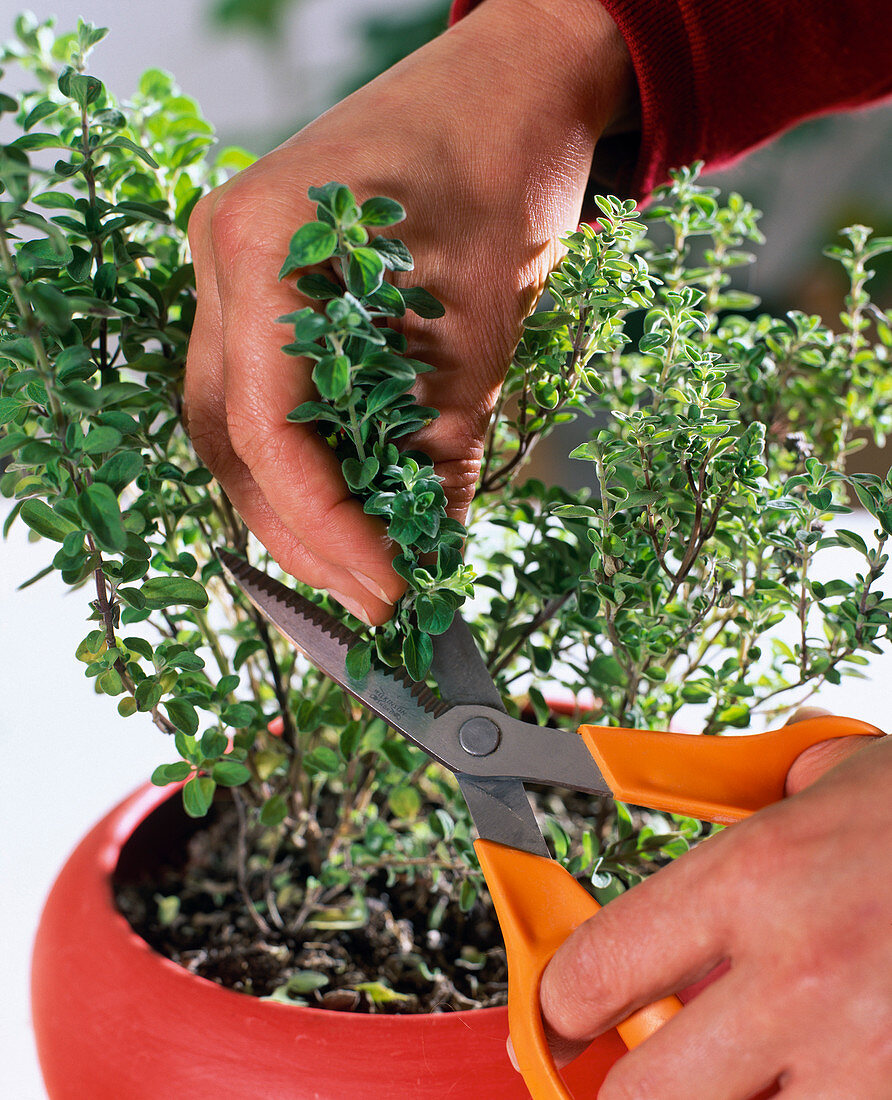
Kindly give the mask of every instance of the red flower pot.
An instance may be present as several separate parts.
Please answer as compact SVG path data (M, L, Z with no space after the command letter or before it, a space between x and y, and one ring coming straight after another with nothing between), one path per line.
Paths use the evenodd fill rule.
M529 1094L506 1057L507 1010L496 1009L414 1016L348 1014L267 1002L219 987L155 953L131 928L113 904L112 874L143 861L148 853L178 844L188 832L188 821L170 792L147 785L125 800L93 828L66 863L46 903L35 942L32 977L33 1018L42 1071L51 1100L160 1100L173 1094L192 1100L421 1100L448 1097L453 1100L523 1099ZM576 1097L594 1097L607 1071L625 1049L614 1031L598 1040L566 1073Z

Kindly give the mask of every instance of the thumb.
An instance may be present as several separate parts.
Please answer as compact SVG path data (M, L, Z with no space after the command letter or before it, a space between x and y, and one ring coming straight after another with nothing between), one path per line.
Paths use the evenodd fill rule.
M803 751L795 761L788 772L785 790L787 797L796 794L818 780L827 772L848 757L877 739L870 736L848 736L820 742ZM815 707L802 707L793 714L788 724L830 714L826 709Z

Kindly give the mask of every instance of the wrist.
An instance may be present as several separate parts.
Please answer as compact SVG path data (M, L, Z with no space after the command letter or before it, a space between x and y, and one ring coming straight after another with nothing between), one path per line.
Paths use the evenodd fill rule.
M493 93L501 99L521 93L527 102L538 101L539 109L560 125L572 118L588 131L592 146L605 133L619 132L632 126L639 112L637 84L628 48L615 22L597 0L484 0L452 30L464 32L469 61L479 57L490 77ZM512 79L523 85L520 89L510 87Z

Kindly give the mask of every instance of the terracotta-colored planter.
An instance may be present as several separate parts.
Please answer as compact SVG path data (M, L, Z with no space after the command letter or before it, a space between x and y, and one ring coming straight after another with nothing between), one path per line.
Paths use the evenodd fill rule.
M221 988L156 954L129 926L113 905L111 875L143 860L147 852L179 844L188 831L188 820L168 792L148 785L129 797L94 827L66 863L46 903L35 943L32 978L33 1017L41 1066L51 1100L159 1100L170 1095L209 1100L448 1100L523 1100L528 1092L506 1058L507 1011L499 1009L404 1017L346 1014L267 1002ZM567 1079L576 1097L594 1097L607 1070L625 1050L614 1031L597 1041L568 1071Z

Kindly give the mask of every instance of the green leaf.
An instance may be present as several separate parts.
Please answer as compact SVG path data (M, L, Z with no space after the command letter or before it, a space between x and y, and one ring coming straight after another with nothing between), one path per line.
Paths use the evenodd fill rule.
M476 885L469 879L465 879L462 883L459 896L459 906L462 912L468 913L474 906L477 899L478 891Z
M22 129L26 132L38 123L48 116L57 112L62 108L62 104L46 100L41 100L29 113L26 117L22 125Z
M419 628L426 633L432 635L441 634L447 630L451 624L454 616L454 610L452 604L442 596L435 594L422 593L416 598L415 609Z
M340 763L337 753L327 745L318 745L304 756L304 766L312 770L333 774L340 770Z
M287 414L286 420L293 423L305 423L318 420L325 421L330 421L336 424L341 422L341 415L329 406L317 401L309 401L302 404Z
M183 804L186 812L190 817L200 818L206 815L212 803L217 783L212 778L205 776L196 776L188 781L182 789Z
M347 258L345 275L348 290L359 298L373 293L382 285L385 269L385 265L380 253L368 247L352 248Z
M94 474L94 482L100 482L109 486L113 492L117 495L139 475L144 468L144 462L142 457L139 453L132 451L123 451L117 454L110 456Z
M416 817L420 811L422 804L422 797L414 787L406 786L400 786L393 789L388 796L388 805L393 813L401 819L410 819Z
M300 268L324 262L334 254L338 241L337 234L331 227L320 222L310 222L298 229L291 239L288 257L279 273L280 279Z
M223 711L221 717L222 721L226 724L239 729L248 727L255 721L255 708L249 703L242 702L229 705Z
M83 451L88 454L100 454L111 450L120 445L122 438L119 432L110 427L100 426L89 431L84 440L82 447Z
M388 378L377 384L370 392L366 400L365 407L366 415L371 416L377 414L397 398L410 389L413 383L412 379L402 377L400 378Z
M151 155L145 150L126 137L119 135L104 143L106 148L118 148L125 149L135 154L150 167L156 169L160 166Z
M348 723L342 730L339 737L339 750L344 760L348 762L355 756L364 732L363 727L359 721L353 721Z
M208 597L204 586L194 579L183 577L152 577L145 581L140 590L147 609L156 610L177 605L184 605L200 609L208 605Z
M405 219L405 211L401 204L390 198L378 196L369 199L361 205L360 222L367 226L383 227L393 225Z
M186 760L168 764L163 764L156 768L152 774L151 781L154 785L163 786L173 782L180 782L188 777L192 770L192 766Z
M127 535L116 496L109 486L100 482L94 482L86 487L77 497L77 508L101 548L113 553L123 552L127 544Z
M425 678L430 668L433 655L433 649L430 637L418 629L409 628L403 641L402 650L403 661L411 678L417 682Z
M191 736L197 732L199 721L198 715L193 705L182 698L176 698L168 701L163 704L169 718L176 728Z
M409 995L397 992L381 981L357 983L354 988L366 994L373 1003L382 1005L412 999Z
M741 728L749 726L750 708L743 704L734 704L722 710L717 715L717 720L725 725Z
M322 274L316 273L311 273L300 278L297 282L297 289L306 296L317 300L327 300L343 296L343 288Z
M223 730L216 726L208 729L203 733L199 744L200 752L206 760L213 760L225 754L228 744L228 739Z
M435 297L422 287L411 287L406 289L401 288L401 293L406 306L420 317L428 319L442 317L445 313L445 308Z
M685 702L694 703L708 703L713 697L713 690L709 684L701 682L689 682L684 684L681 690L681 697Z
M345 659L345 665L348 676L358 683L362 682L369 672L371 663L371 643L367 641L360 641L351 646Z
M574 322L574 316L570 313L559 311L540 311L526 318L523 323L525 329L533 331L551 331Z
M376 237L369 243L369 247L380 253L386 266L390 269L396 271L409 271L414 269L414 260L409 250L403 242L397 239L392 239L381 237Z
M350 384L350 361L345 355L327 355L317 363L312 373L313 380L321 396L328 400L335 401L346 393Z
M217 762L212 769L212 777L219 786L232 787L239 786L249 781L251 777L251 772L245 764L234 760L224 759Z
M77 530L76 526L58 514L43 501L36 498L30 498L23 503L20 514L25 523L38 534L53 541L62 542L69 533Z
M264 804L259 815L260 822L264 827L273 828L279 825L285 820L288 810L287 803L282 794L275 794L268 799Z
M26 405L19 397L5 397L0 399L0 426L3 426L11 422Z
M591 671L592 677L595 682L621 687L625 686L627 682L627 674L615 657L602 655L594 658L591 663Z

